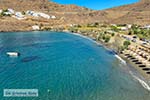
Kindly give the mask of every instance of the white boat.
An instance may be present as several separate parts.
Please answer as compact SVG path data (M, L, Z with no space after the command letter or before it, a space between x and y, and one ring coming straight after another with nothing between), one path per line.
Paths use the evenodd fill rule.
M6 53L8 56L17 57L20 55L18 52L17 52L8 52Z

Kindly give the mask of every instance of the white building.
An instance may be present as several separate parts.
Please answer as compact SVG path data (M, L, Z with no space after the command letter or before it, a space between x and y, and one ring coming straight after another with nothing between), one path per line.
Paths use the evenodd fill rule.
M54 16L51 16L52 19L56 19L56 16L52 15Z
M11 13L9 12L4 12L5 15L11 15Z
M26 14L32 16L34 13L34 11L32 11L28 10L27 12L26 10Z
M25 16L20 12L16 12L15 15L16 16L21 18Z
M16 12L12 9L7 9L7 11L4 11L4 12L5 15L11 15L15 13ZM0 9L0 14L1 12L2 14L3 10Z
M144 25L144 28L149 30L150 29L150 25L146 25L145 27Z
M128 24L127 27L129 29L131 29L132 25L130 24Z
M2 9L0 9L0 13L2 13Z
M40 27L37 25L35 25L31 27L33 28L31 29L36 30L40 30Z
M28 15L35 17L42 17L48 19L50 19L50 16L47 14L39 12L31 11L28 10L26 13Z
M129 29L126 27L121 27L119 28L123 31L127 31Z
M50 16L48 14L42 13L38 13L40 17L47 18L45 19L50 19Z
M111 24L111 26L113 26L117 27L117 25L115 24Z
M8 11L10 14L14 14L16 12L14 10L9 8Z
M20 12L16 12L14 16L11 16L19 20L22 20L27 18Z

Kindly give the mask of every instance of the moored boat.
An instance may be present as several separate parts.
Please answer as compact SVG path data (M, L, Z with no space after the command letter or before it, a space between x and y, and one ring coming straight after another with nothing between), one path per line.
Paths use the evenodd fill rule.
M13 57L17 57L21 54L20 53L16 52L7 52L6 54L9 56Z

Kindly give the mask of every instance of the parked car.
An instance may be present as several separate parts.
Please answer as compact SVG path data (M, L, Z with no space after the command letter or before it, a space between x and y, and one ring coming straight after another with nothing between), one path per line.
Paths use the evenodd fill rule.
M133 36L133 38L137 38L137 36Z
M132 39L132 42L136 42L136 39Z
M144 42L141 44L145 45L148 43Z

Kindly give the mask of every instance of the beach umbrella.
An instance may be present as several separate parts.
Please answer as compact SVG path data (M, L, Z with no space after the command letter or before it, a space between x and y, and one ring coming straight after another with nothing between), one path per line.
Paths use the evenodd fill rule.
M142 62L142 63L146 60L144 59L140 56L138 60Z
M135 58L137 59L141 56L138 55L136 55Z
M133 52L133 56L136 56L138 54L134 53Z

